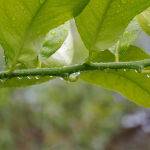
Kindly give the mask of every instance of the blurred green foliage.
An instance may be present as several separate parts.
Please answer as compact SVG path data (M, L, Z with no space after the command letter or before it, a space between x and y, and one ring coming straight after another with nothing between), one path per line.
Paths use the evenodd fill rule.
M129 112L135 108L135 105L123 100L124 98L102 89L83 83L72 83L72 84L62 81L54 80L49 83L40 85L35 87L31 87L20 89L1 89L0 92L1 97L0 100L0 150L103 150L107 142L113 133L117 131L120 125L120 119L124 114Z

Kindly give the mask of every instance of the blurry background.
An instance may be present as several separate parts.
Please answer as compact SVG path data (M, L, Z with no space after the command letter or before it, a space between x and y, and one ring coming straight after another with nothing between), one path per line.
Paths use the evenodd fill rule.
M0 150L150 150L150 111L131 103L121 96L113 92L107 91L98 87L96 87L80 81L76 83L68 83L67 81L55 80L41 85L19 89L0 89Z

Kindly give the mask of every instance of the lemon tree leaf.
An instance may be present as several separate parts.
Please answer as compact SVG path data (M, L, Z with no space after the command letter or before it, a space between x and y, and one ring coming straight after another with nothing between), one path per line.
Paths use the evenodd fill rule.
M134 102L145 107L150 107L150 87L149 89L150 81L150 74L147 74L137 73L137 71L121 70L115 71L117 70L106 70L104 71L97 71L85 72L80 75L81 79L93 84L99 85L103 87L111 90L116 91L120 93L128 98ZM122 61L139 60L146 59L150 58L150 56L140 49L135 47L130 47L129 49L125 51L120 54L120 58ZM109 54L105 54L103 51L102 55L106 62L108 62L110 61L107 56Z
M41 49L40 53L41 61L49 58L51 56L60 48L66 39L68 35L69 30L69 26L67 22L66 24L60 26L56 28L51 30L46 37L43 43L42 49Z
M78 0L74 1L70 0L0 0L0 43L5 51L5 55L7 59L7 63L9 67L12 66L16 66L16 64L21 64L27 67L31 67L36 65L37 61L37 54L41 45L40 44L42 35L44 36L49 30L58 26L62 24L66 21L72 18L80 13L86 4L87 4L88 0Z
M48 41L53 44L53 41L54 41L54 45L57 47L58 46L60 46L58 50L49 58L45 60L43 60L44 66L44 67L48 67L65 66L77 64L81 64L85 62L88 57L89 53L89 52L82 41L80 36L76 27L75 21L73 19L69 21L69 28L67 22L67 26L65 25L63 25L54 30L55 30L57 31L56 36L57 37L55 40L51 40ZM65 29L64 33L65 32L63 36L59 33L64 32L62 31L56 30L59 29L60 28ZM57 42L61 39L63 39L65 40L62 45ZM66 33L66 27L67 27L68 34L67 38L63 38ZM49 36L53 38L54 36ZM52 31L50 32L53 32L53 29ZM64 27L62 26L66 26ZM49 39L49 37L47 38Z
M150 1L148 0L97 0L91 0L88 4L84 10L76 19L77 26L83 40L86 46L89 50L98 49L106 49L112 46L119 38L122 34L129 23L136 15L143 11L150 6Z
M143 30L149 35L150 35L150 8L148 8L148 9L139 15L137 17L140 24Z
M134 19L129 25L126 29L122 36L121 35L120 42L120 48L123 48L121 47L126 48L124 47L128 48L130 45L134 45L134 43L140 34L142 32L137 20L138 19Z

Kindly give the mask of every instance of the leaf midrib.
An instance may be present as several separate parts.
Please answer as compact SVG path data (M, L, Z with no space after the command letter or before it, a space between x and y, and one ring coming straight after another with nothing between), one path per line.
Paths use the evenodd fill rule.
M115 0L109 0L108 4L107 5L104 10L101 20L99 23L96 33L94 41L94 43L91 47L90 50L92 47L93 45L94 47L98 39L99 34L101 30L101 28L109 11L109 9L114 1Z
M134 80L128 77L123 75L124 74L118 73L114 73L116 72L112 73L109 74L115 74L117 77L117 75L127 80L132 83L133 83L139 87L139 88L150 96L150 91L149 91L143 86Z
M27 38L26 34L27 35L30 29L30 28L32 25L35 19L45 4L46 4L47 0L46 0L42 3L41 3L40 7L39 7L33 16L27 27L25 31L24 36L22 40L23 41L19 50L18 49L18 53L17 53L15 58L12 64L12 66L15 66L17 61L17 59L18 59L22 49L23 49L24 46Z

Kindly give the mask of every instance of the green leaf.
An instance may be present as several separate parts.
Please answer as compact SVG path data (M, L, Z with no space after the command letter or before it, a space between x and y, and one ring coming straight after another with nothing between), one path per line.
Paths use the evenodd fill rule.
M122 47L126 48L125 47L127 48L131 45L133 45L135 41L138 37L141 32L141 29L137 21L137 19L134 19L129 25L126 29L122 36L121 35L120 41L120 45L121 49Z
M36 65L37 61L37 57L41 42L41 36L45 35L49 30L58 26L62 24L66 21L79 14L88 2L88 0L74 0L76 1L70 0L27 0L0 0L0 43L2 46L4 48L8 66L12 66L14 67L17 63L22 64L26 67L31 67Z
M109 49L111 52L115 54L116 53L116 49L118 49L118 51L122 51L123 49L123 51L127 50L130 46L130 45L134 45L134 43L142 31L140 26L139 25L137 21L137 19L133 19L133 21L131 21L131 22L125 30L125 31L116 44L114 45L110 48Z
M127 49L122 49L124 48L121 49L119 54L120 56L120 60L123 61L136 61L144 59L149 59L150 57L150 55L146 53L145 52L145 51L140 49L140 48L130 45Z
M66 39L59 49L49 58L43 61L44 65L43 67L47 67L66 66L76 64L81 64L85 62L89 55L89 52L86 48L83 42L82 41L80 36L77 30L76 25L73 19L69 21L69 26L68 31L69 31L68 35ZM57 41L59 38L56 40Z
M138 14L150 6L150 1L148 0L97 0L91 0L84 10L76 19L77 26L83 40L87 48L90 50L101 49L99 50L107 49L113 45L119 38L123 33L125 29L131 20Z
M53 55L62 45L66 39L68 35L69 26L67 22L66 24L60 26L50 31L46 37L41 50L40 53L40 55L42 59L46 59Z
M18 78L20 77L17 78L5 79L2 80L1 78L0 83L0 88L13 87L24 87L34 85L43 83L53 79L53 77L48 77L50 76L44 77L38 77L40 76L32 77L29 76L27 77Z
M144 31L149 35L150 35L150 8L148 9L139 15L137 16L139 17L137 17L140 24Z
M84 63L89 56L89 52L85 46L82 40L78 31L74 20L73 19L70 23L70 28L72 43L72 49L73 53L72 60L71 64L80 64Z
M114 54L109 51L110 50L107 50L103 51L94 51L91 53L90 60L92 62L114 62L115 60Z
M122 94L134 102L145 107L150 107L150 87L149 89L150 81L150 74L144 74L135 72L137 71L121 70L116 71L112 70L107 70L105 71L96 71L86 72L82 73L80 77L84 80L90 83L102 86L103 87L111 90L116 91ZM150 56L143 51L139 49L134 47L130 47L128 50L121 53L120 58L122 61L126 61L144 59L150 58ZM108 54L102 53L103 56L106 60ZM110 61L109 59L106 61Z
M46 58L47 57L41 57L42 67L58 67L70 65L72 60L73 54L73 46L71 34L70 29L70 21L65 24L55 29L53 29L56 31L55 34L56 34L55 36L51 36L51 34L47 36L47 41L48 39L50 44L55 46L49 46L48 48L48 45L45 46L44 50L47 46L47 53L50 49L52 53L55 52L51 56ZM53 30L50 32L54 33L53 32ZM60 40L61 42L58 41ZM66 36L67 34L67 38ZM47 42L45 43L47 44Z

